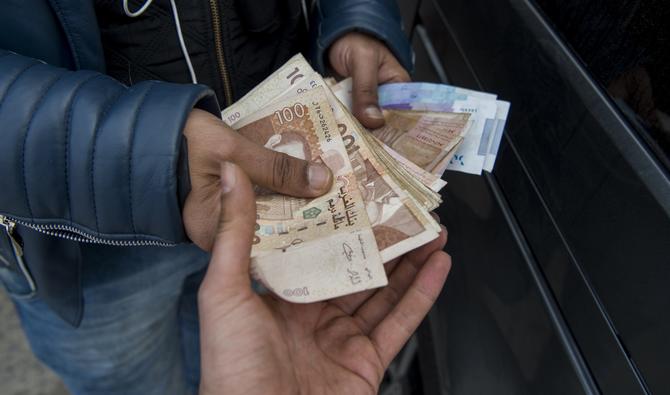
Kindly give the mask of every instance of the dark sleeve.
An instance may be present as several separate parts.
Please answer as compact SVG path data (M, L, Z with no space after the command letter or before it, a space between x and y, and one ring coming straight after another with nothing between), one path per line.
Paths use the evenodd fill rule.
M357 31L369 34L384 42L402 65L412 74L414 67L414 59L410 44L404 31L399 10L395 0L329 0L321 1L317 0L313 14L310 34L312 35L310 57L318 71L323 73L327 64L326 52L332 43L344 34L353 31Z
M45 233L54 234L74 239L123 245L142 244L173 244L186 240L181 218L178 177L184 171L179 168L183 141L182 130L190 110L196 105L217 115L218 106L212 92L204 86L147 81L128 88L106 75L90 71L67 71L0 49L0 135L3 151L0 157L0 214Z

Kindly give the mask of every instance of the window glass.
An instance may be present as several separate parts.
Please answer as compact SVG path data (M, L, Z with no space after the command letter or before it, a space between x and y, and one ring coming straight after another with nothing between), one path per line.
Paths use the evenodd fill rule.
M661 161L668 165L670 161L670 2L666 0L535 0L550 21L582 60L594 77L610 95L613 100L650 145Z

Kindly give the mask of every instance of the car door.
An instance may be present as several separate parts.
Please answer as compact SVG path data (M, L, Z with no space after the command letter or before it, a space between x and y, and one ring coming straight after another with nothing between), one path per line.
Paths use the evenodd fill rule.
M403 0L399 1L416 54L416 80L442 82L494 93L513 104L494 171L478 176L447 172L442 207L437 211L449 230L448 250L454 262L445 290L418 333L419 359L424 394L621 394L670 393L670 317L670 293L665 285L670 277L670 179L668 171L668 103L667 32L654 24L667 19L667 5L653 1Z

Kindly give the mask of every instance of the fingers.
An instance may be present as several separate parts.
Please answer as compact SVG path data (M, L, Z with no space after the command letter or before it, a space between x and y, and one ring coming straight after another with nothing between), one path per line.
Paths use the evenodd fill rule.
M375 129L384 125L384 119L378 105L377 88L379 83L398 82L406 82L410 80L409 75L385 45L380 41L363 33L351 32L338 39L331 47L329 51L329 58L331 65L336 72L343 76L352 78L353 113L360 122L368 128Z
M307 162L266 148L234 131L213 115L200 110L194 110L188 120L184 133L188 140L189 166L193 189L196 190L210 184L212 178L216 179L221 161L228 161L236 163L248 174L253 183L280 193L300 197L317 197L328 191L332 183L332 174L325 165Z
M356 321L363 333L368 333L380 323L399 302L423 266L432 254L442 249L446 243L446 230L443 230L438 238L427 244L414 250L403 257L400 262L390 276L388 285L380 289L355 311L354 317Z
M448 232L445 226L440 224L441 231L437 238L426 244L407 253L404 257L407 261L416 266L416 265L423 264L433 252L443 249L447 242L448 236Z
M230 153L229 158L241 167L249 176L253 183L283 194L300 197L317 197L327 192L331 187L333 180L332 173L328 167L322 164L313 163L290 156L286 154L270 150L257 144L239 135L233 150Z
M441 291L451 266L451 260L448 254L441 251L437 251L432 254L400 301L370 334L370 338L376 349L385 369L414 332L434 303Z
M221 163L225 161L234 162L249 174L253 182L263 187L288 195L303 197L317 197L330 190L333 180L332 172L325 165L313 164L268 149L237 133L212 114L199 110L192 110L184 130L188 151L188 165L191 184L191 190L185 202L182 215L187 236L197 245L205 251L211 251L217 224L220 192L219 175Z
M370 51L362 51L351 58L352 95L353 103L353 112L357 119L365 126L371 129L375 129L384 125L384 119L381 111L378 105L377 88L378 88L379 56L377 51L372 50Z
M221 167L221 207L211 260L203 285L204 290L213 286L218 292L235 292L241 289L250 289L249 282L249 268L250 254L256 218L256 212L254 196L250 181L239 167L229 162L222 162Z
M387 286L379 290L372 296L355 312L354 317L357 324L363 333L369 334L378 324L397 304L416 276L420 268L403 261L398 266L392 274Z
M379 71L378 81L380 84L391 83L395 83L408 82L411 80L408 72L404 68L391 53L386 50L382 65Z

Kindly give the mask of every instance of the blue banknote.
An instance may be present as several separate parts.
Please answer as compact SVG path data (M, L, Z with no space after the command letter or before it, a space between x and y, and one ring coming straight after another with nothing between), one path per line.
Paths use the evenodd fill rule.
M471 129L449 164L448 169L474 174L481 174L482 170L492 171L502 137L507 116L510 106L508 102L497 100L496 95L443 84L423 83L395 83L381 86L378 92L380 106L386 108L446 112L466 112L472 114L474 121Z

